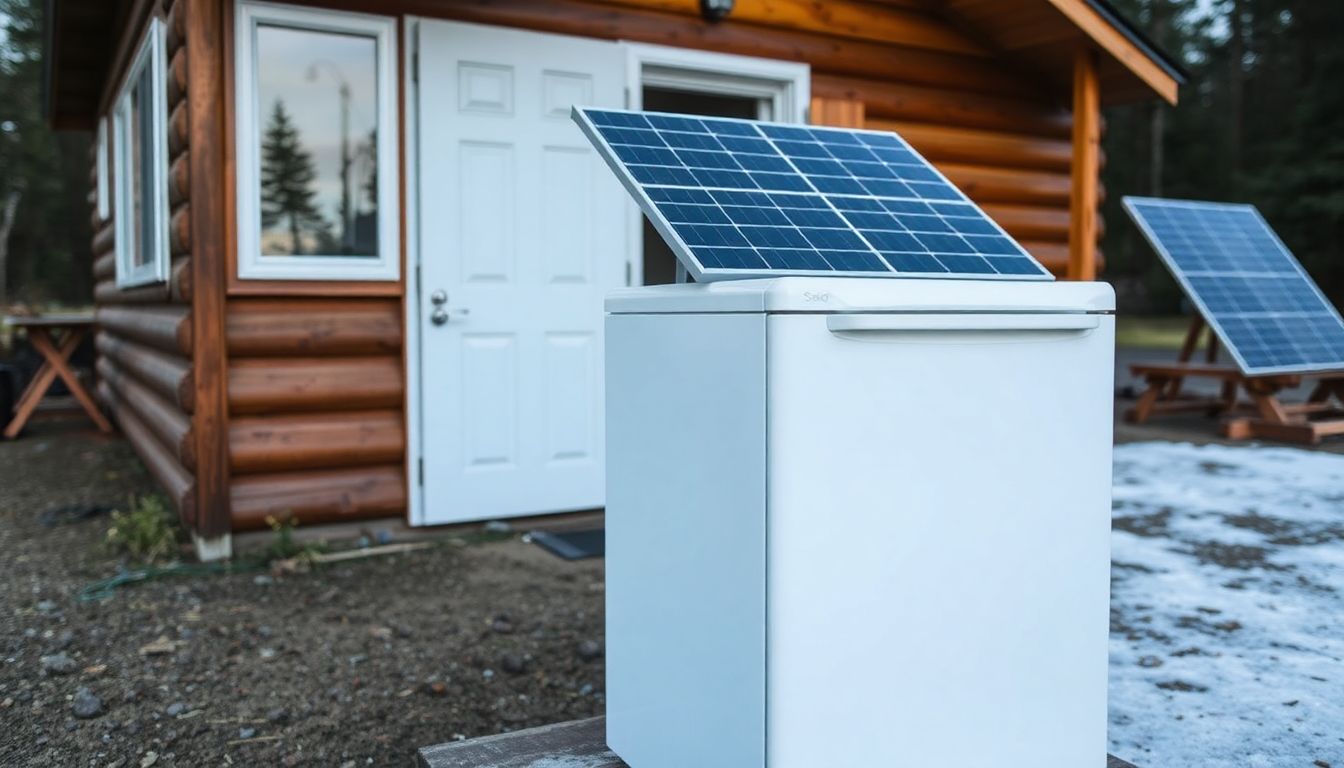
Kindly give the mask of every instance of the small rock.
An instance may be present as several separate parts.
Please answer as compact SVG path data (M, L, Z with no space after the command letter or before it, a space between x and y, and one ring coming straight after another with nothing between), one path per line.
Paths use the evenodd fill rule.
M158 760L158 754L153 751L148 751L142 758L139 764L140 768L150 768L156 764Z
M260 660L267 661L273 660L277 655L277 651L272 648L261 648L259 651Z
M57 636L55 643L56 647L62 650L67 649L75 642L75 635L73 631L67 629L60 632Z
M37 611L44 613L50 613L58 609L58 604L51 600L41 600L35 605Z
M387 641L391 639L393 635L393 631L390 627L384 626L375 626L370 628L369 632L370 636L377 640Z
M184 713L187 709L186 705L181 702L172 702L165 710L165 714L171 717L176 717Z
M577 653L580 659L587 661L591 661L601 657L603 652L600 644L592 640L585 640L580 642L577 648Z
M485 533L496 534L507 534L512 532L512 527L508 522L496 520L487 522L484 526Z
M289 718L288 712L282 708L273 708L266 713L266 718L270 723L277 724L282 724L288 722Z
M527 658L519 654L505 653L500 660L500 666L507 673L516 675L525 673L527 670Z
M78 688L74 695L72 703L72 712L75 717L82 719L90 719L101 715L103 711L103 702L87 688Z
M484 679L488 680L492 679L495 675L494 670L486 668L482 671L482 675Z
M585 683L579 690L579 695L583 696L587 696L591 694L594 690L594 686L590 683Z
M160 635L157 639L142 646L139 650L139 654L143 656L153 656L164 655L173 653L176 648L176 643L168 638L166 635Z
M76 667L76 663L70 656L63 652L55 654L40 657L40 665L43 672L49 675L65 675L74 671Z
M514 624L505 616L498 616L491 622L491 630L496 633L501 634L510 634L514 632Z
M403 624L393 622L389 622L389 626L393 631L397 637L404 639L412 637L414 633L412 628Z
M274 583L274 579L268 575L263 574L254 577L253 582L256 586L269 586Z
M256 728L244 727L239 729L239 739L250 739L256 736Z
M446 684L440 681L435 681L425 685L423 689L430 695L438 697L446 696L448 691Z
M1139 666L1147 668L1154 668L1162 666L1164 662L1160 657L1148 655L1139 658L1138 663Z

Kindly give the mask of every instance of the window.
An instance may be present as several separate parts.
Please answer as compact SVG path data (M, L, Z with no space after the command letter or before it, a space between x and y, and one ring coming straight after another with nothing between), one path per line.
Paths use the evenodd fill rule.
M96 133L96 208L99 221L104 221L108 219L110 214L109 161L109 144L108 121L106 117L101 117L98 122Z
M167 179L166 101L162 21L153 18L115 102L112 112L117 286L126 287L166 280L169 266Z
M238 275L244 279L343 280L396 280L399 275L399 241L394 20L384 17L245 2L237 4L237 47Z

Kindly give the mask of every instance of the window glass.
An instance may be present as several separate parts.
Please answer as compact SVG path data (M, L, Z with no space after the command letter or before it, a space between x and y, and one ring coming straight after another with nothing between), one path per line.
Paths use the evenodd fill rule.
M166 99L163 81L162 26L157 18L150 23L144 42L133 62L113 112L113 188L115 193L117 284L124 287L162 280L167 276L168 251L167 236L167 183L165 126L166 120Z
M378 257L378 40L373 36L302 29L260 22L256 28L256 134L259 139L260 252L264 256L335 256Z

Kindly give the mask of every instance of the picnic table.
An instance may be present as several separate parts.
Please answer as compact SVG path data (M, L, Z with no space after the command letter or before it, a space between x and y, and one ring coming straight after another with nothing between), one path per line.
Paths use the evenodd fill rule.
M568 722L504 734L421 748L418 753L418 765L422 768L539 768L543 766L570 768L629 768L626 764L605 746L605 718L599 717L586 720ZM1108 756L1107 768L1136 768L1130 763ZM986 745L984 765L990 768L994 766L992 745ZM949 754L949 763L954 761Z
M4 439L12 439L19 435L58 376L65 383L71 394L99 429L105 433L113 431L111 425L69 365L70 357L95 326L95 320L92 314L64 314L66 315L15 316L5 317L6 323L26 331L29 344L42 356L44 362L16 403L12 419L3 432Z

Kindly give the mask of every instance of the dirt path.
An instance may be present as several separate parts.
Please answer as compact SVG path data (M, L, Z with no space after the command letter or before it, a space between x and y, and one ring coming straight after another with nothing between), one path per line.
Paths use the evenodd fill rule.
M100 546L108 527L107 517L51 528L38 523L39 513L56 505L80 503L123 505L127 497L153 487L123 441L48 425L17 442L0 443L0 765L194 766L199 765L407 765L418 746L602 713L602 561L570 565L517 540L491 544L447 545L411 554L346 563L307 574L271 577L253 573L170 579L124 588L106 602L80 603L75 593L89 582L115 574L118 561Z

